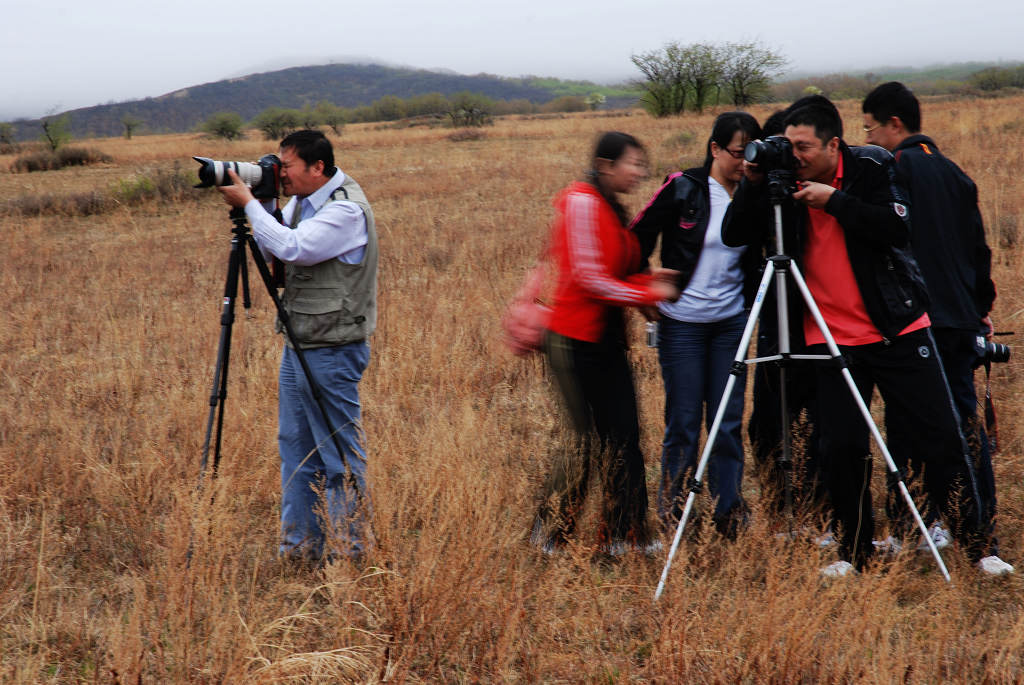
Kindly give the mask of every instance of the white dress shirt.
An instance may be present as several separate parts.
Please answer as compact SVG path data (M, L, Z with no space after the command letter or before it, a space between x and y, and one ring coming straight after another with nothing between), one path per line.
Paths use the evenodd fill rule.
M335 166L335 174L315 192L305 197L293 196L282 210L284 223L279 223L258 200L252 200L244 207L253 235L265 257L273 255L283 262L303 266L311 266L335 257L344 263L357 264L362 261L368 241L366 219L362 208L354 202L345 201L341 193L336 194L336 201L331 201L330 195L345 182L345 174ZM300 220L294 229L289 227L297 208L301 208Z

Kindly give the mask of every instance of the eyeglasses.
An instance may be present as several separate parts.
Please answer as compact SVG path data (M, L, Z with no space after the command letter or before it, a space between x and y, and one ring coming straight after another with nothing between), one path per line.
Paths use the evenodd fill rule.
M862 129L864 133L869 133L884 125L885 122L878 122L871 126L863 126Z
M727 153L735 159L744 159L744 149L736 150L731 149L727 148L720 148Z

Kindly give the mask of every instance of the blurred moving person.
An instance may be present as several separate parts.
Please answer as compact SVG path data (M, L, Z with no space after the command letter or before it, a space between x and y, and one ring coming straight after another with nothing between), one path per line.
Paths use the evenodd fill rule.
M565 406L571 437L555 457L533 527L531 541L546 553L556 553L574 531L592 470L600 473L604 494L599 542L604 551L618 555L630 549L650 550L651 539L647 522L648 501L644 463L639 444L639 425L634 385L626 354L627 346L623 307L650 306L679 297L673 274L660 269L644 274L639 242L625 226L625 212L616 195L631 192L647 174L645 150L632 135L612 131L599 137L586 179L572 183L554 201L556 216L552 225L551 252L558 274L544 349L552 374Z

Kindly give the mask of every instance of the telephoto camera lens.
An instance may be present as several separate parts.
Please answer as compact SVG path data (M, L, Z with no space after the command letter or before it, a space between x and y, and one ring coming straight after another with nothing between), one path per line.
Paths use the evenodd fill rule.
M985 343L985 352L984 357L986 361L993 363L1005 363L1009 361L1011 352L1010 346L1003 344L991 342Z
M200 182L195 187L199 188L230 185L233 183L228 173L228 169L233 169L247 186L251 187L259 183L263 175L263 170L258 164L243 162L213 160L205 157L193 156L194 160L200 164L198 175Z
M280 160L274 153L262 156L257 163L230 161L221 161L198 156L192 158L200 164L198 171L199 182L194 188L204 188L214 186L229 186L233 183L227 171L234 170L244 184L250 188L256 198L263 200L279 196Z

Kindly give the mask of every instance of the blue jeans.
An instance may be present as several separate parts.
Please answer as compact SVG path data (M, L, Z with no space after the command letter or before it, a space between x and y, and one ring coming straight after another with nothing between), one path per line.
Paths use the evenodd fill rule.
M370 501L366 488L366 458L362 438L358 384L369 360L369 346L365 341L343 345L302 351L320 393L332 427L336 432L344 455L339 455L322 412L313 396L295 350L285 345L279 376L279 447L281 459L282 505L280 554L317 560L324 557L326 540L332 542L327 555L353 556L362 552L366 543L364 527Z
M746 312L727 319L710 323L690 323L663 317L659 325L658 350L666 394L665 417L666 425L661 463L662 471L658 502L659 517L669 525L681 515L685 474L694 472L699 458L698 448L702 417L709 429L717 412L747 319ZM743 514L745 507L741 494L744 459L741 431L746 373L737 378L710 457L707 472L712 497L717 498L713 519L721 526L730 517Z

